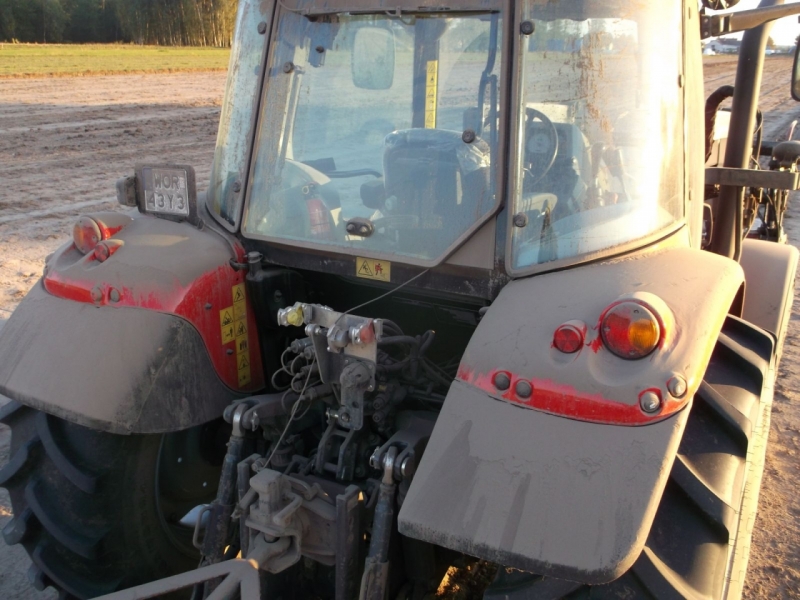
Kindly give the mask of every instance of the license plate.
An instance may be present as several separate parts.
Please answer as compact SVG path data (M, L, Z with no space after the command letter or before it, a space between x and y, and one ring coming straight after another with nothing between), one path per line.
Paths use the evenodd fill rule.
M190 197L189 177L187 171L182 169L146 167L142 170L145 201L145 210L148 212L179 216L190 216Z

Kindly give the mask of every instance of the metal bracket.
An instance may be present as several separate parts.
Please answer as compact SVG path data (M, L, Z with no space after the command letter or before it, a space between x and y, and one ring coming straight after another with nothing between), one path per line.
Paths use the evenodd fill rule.
M706 39L710 37L715 37L725 34L748 30L783 17L800 14L800 3L787 4L712 15L700 14L701 38Z
M144 600L160 597L222 577L223 580L207 600L231 600L237 597L241 600L260 600L261 594L259 567L268 563L271 559L284 553L289 545L288 537L271 543L262 540L245 559L234 559L218 563L184 573L103 596L101 600Z
M367 391L372 391L375 387L375 381L376 367L375 363L354 359L346 359L340 376L342 409L339 414L338 418L343 427L354 430L359 430L363 428L365 395Z
M800 189L800 173L791 171L774 171L734 168L714 167L705 169L705 185L721 185L739 187L748 187L770 189L793 190Z

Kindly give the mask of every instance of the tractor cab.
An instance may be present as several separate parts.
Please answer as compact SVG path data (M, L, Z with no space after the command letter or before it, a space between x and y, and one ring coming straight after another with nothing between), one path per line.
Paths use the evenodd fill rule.
M683 225L684 92L679 83L683 52L681 7L672 3L651 3L633 8L621 3L592 0L564 3L477 1L453 7L398 5L389 11L362 2L358 5L294 1L262 14L258 2L243 2L208 198L209 209L228 229L237 230L255 247L292 249L281 260L307 252L325 252L346 276L358 274L344 264L359 257L425 267L450 264L497 274L502 280L614 253L636 241L663 237Z

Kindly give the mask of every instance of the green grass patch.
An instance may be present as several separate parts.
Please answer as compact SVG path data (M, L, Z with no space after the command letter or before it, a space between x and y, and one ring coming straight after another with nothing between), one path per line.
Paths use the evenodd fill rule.
M229 49L194 47L172 47L111 44L50 44L44 45L0 43L0 77L74 76L99 74L227 70L230 53Z

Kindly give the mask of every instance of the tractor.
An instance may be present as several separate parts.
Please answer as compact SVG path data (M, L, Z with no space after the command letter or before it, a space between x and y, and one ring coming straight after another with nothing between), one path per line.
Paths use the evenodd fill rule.
M0 331L0 420L12 428L12 450L0 482L10 492L14 516L2 531L5 542L26 548L34 588L55 587L65 599L195 598L417 600L446 596L449 581L472 577L472 597L493 600L612 598L740 598L764 465L773 389L791 307L798 252L786 243L782 224L790 192L799 188L800 142L763 140L758 98L771 21L800 11L800 5L764 0L757 10L720 12L736 2L584 0L396 0L241 0L208 190L198 192L194 168L180 162L180 149L160 163L139 163L115 187L122 210L81 215L71 240L46 259L43 275ZM701 38L745 31L735 83L704 99ZM800 68L795 61L791 93L800 100Z

